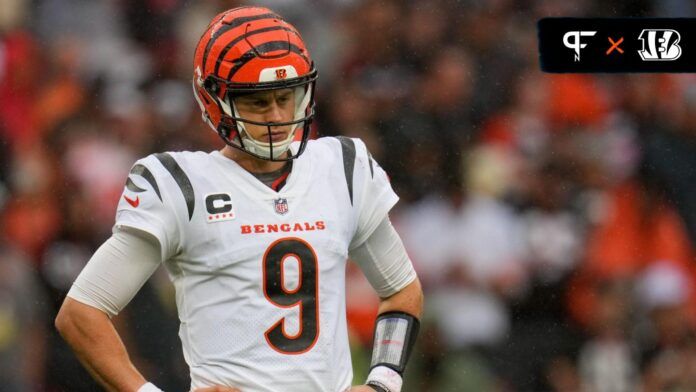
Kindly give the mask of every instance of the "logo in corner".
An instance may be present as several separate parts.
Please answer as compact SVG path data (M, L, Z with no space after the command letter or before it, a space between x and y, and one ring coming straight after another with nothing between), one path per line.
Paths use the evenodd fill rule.
M283 215L287 213L289 209L287 201L287 199L283 198L279 198L274 200L274 202L275 212L281 215Z
M588 45L585 43L581 43L581 37L590 37L595 35L598 31L569 31L563 36L563 40L564 46L575 51L574 61L580 61L580 55L581 49L583 49Z
M671 61L676 60L682 55L682 50L679 44L681 38L678 31L670 29L643 29L638 38L642 43L642 49L638 51L640 56L643 61Z
M131 205L133 208L137 208L139 205L139 196L136 196L136 198L134 200L129 198L125 195L123 195L123 196L127 203Z

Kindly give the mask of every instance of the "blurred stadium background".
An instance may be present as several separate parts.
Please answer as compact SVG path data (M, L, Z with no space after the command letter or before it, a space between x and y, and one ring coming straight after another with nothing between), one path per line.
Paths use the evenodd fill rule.
M424 283L427 307L419 346L407 371L405 391L696 391L695 289L696 199L696 80L693 75L548 75L538 71L535 23L543 16L695 16L696 2L685 0L600 1L510 0L455 1L279 0L255 2L275 9L300 29L320 70L316 134L360 136L391 177L401 200L392 215ZM202 122L190 89L192 49L211 16L245 1L137 0L1 0L0 5L0 391L98 391L51 325L68 287L98 245L110 235L116 204L129 168L136 159L155 151L218 148L221 142ZM115 321L137 366L154 382L168 391L185 391L189 382L177 335L178 323L168 278L160 270ZM353 339L356 380L363 380L367 366L376 298L358 270L349 267L349 313Z

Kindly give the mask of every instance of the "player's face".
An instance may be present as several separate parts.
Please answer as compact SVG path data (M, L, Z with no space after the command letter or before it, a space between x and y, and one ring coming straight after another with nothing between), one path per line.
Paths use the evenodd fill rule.
M261 122L281 123L293 121L295 109L295 96L293 89L280 89L260 92L235 98L234 102L241 118ZM287 139L292 129L293 125L273 126L270 127L271 131L270 136L266 126L244 123L245 129L249 137L262 142L280 142Z

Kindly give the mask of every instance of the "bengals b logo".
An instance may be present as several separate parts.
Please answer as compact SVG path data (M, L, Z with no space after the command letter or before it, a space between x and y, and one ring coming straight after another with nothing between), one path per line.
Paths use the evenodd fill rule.
M276 78L277 80L282 79L286 79L287 77L287 70L283 68L281 68L275 70Z
M638 38L642 41L643 49L638 51L640 56L643 61L673 61L680 57L682 52L681 48L678 44L680 40L680 35L676 30L668 29L643 29Z

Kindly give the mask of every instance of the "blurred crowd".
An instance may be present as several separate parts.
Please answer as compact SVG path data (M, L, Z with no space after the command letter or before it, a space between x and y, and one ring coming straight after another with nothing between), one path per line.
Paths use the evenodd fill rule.
M696 76L687 74L581 75L541 74L538 63L535 21L544 16L696 16L694 1L410 0L258 0L283 15L302 32L319 70L316 136L345 135L362 138L389 175L401 200L391 214L424 285L426 306L420 341L407 370L405 391L696 391ZM54 317L72 282L94 251L110 234L116 206L128 172L135 159L160 150L216 150L222 143L202 122L190 88L193 47L212 16L224 9L249 3L240 1L144 0L1 0L0 5L0 391L86 391L99 390L52 327ZM187 390L188 378L177 335L178 321L170 283L159 270L115 322L136 365L148 379L168 391ZM350 264L348 308L357 381L367 370L377 299L357 268Z

